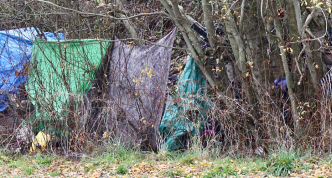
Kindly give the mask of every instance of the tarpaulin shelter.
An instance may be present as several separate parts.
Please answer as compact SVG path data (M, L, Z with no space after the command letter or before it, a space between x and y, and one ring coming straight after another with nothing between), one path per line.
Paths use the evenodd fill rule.
M95 71L100 67L102 59L109 44L109 42L103 42L99 40L89 39L84 40L58 41L45 41L37 40L33 45L30 68L26 86L26 89L32 102L36 109L36 116L40 116L39 130L41 130L44 122L49 123L50 119L62 120L73 109L78 111L80 106L79 103L90 88L95 75Z
M140 144L142 149L152 150L156 150L156 137L165 102L167 82L171 56L172 48L176 32L176 29L173 30L152 45L148 45L140 47L134 46L129 46L119 41L114 43L113 46L110 68L111 73L110 78L111 118L109 124L110 128L115 131L115 136L122 139L123 143L134 144Z
M204 129L204 122L207 117L207 113L206 113L209 108L208 102L203 100L203 96L206 96L206 80L203 75L200 69L194 60L190 56L183 71L178 80L177 85L177 91L167 106L160 125L159 130L165 141L165 146L167 150L175 150L185 148L185 142L187 135L192 136L196 133L199 133L196 129L196 123L200 124L198 126L200 134ZM196 114L195 118L192 117Z
M41 33L38 29L30 28L21 28L19 29L14 29L10 30L0 31L0 111L2 111L8 107L8 104L5 97L4 93L8 92L12 94L18 93L17 87L21 84L26 81L26 77L23 70L25 65L27 64L30 59L33 41L34 41L36 37L42 38L48 40L58 40L54 33L47 32ZM58 34L58 39L64 39L63 34Z

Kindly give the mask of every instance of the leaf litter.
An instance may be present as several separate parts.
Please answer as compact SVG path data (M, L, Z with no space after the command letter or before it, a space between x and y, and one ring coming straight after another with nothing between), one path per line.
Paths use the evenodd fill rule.
M99 162L93 158L86 160L67 160L61 157L48 156L53 159L49 162L40 160L40 156L23 155L17 158L12 158L4 155L0 155L0 164L1 168L0 173L0 177L85 177L164 177L279 177L272 174L268 173L268 165L261 167L254 162L246 162L246 160L226 160L219 159L211 160L193 159L193 161L169 160L161 160L148 158L144 158L140 160L136 160L134 164L125 164L118 161L111 163L104 161ZM332 173L332 166L331 162L320 162L310 163L308 159L301 160L302 167L296 167L285 176L283 177L331 177ZM127 171L123 172L120 175L118 170L120 165L126 167Z

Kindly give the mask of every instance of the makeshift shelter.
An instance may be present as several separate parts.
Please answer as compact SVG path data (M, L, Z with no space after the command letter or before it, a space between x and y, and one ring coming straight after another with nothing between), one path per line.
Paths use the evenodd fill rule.
M19 92L17 89L19 85L26 81L26 78L24 68L30 59L33 41L38 37L48 40L58 40L54 33L47 32L41 33L38 29L30 28L22 28L20 29L14 29L10 30L0 31L0 87L0 111L2 111L8 107L5 95L7 93L16 94ZM63 34L58 34L58 39L64 39Z
M160 125L159 130L164 139L166 149L171 150L175 150L185 148L186 138L188 136L192 136L195 134L202 133L204 129L204 123L207 117L207 111L209 108L208 102L203 100L203 96L206 96L206 80L203 75L200 69L192 58L191 56L190 56L182 73L177 83L177 91L175 96L170 96L171 100L167 106ZM196 128L199 128L199 131L197 132Z
M47 41L37 40L33 45L29 75L27 80L26 89L32 102L36 109L36 116L39 116L38 122L39 122L37 130L44 130L44 124L52 124L54 121L63 120L66 116L73 120L73 116L78 114L84 96L91 86L95 76L95 72L100 67L102 59L109 44L108 42L104 42L92 39L87 40L55 41Z
M111 118L109 124L110 128L114 131L116 138L121 138L123 143L134 144L139 144L142 149L151 150L156 150L156 136L162 115L166 97L166 91L168 74L171 56L172 48L176 32L174 28L170 33L152 45L148 45L141 47L129 46L119 41L114 43L113 46L110 68L111 73L110 78Z

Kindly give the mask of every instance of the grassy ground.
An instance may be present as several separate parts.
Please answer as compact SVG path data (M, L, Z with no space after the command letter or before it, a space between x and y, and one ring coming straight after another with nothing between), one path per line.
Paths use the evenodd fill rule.
M321 157L308 154L305 155L294 152L288 152L278 151L265 157L258 156L249 158L237 157L215 156L213 149L207 150L195 149L182 152L174 152L160 151L158 154L141 152L134 149L127 149L123 147L115 145L111 145L103 147L97 148L89 155L80 155L78 159L73 159L73 156L69 157L58 156L50 154L40 154L42 153L11 156L8 152L4 151L0 152L0 177L279 177L332 177L332 162L330 156Z

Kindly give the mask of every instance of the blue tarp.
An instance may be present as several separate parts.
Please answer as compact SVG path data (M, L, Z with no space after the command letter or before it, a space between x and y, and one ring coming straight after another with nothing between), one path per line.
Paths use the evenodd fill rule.
M284 92L288 91L287 90L287 85L286 78L279 78L275 80L274 83L275 87L277 88L281 88L283 91Z
M168 105L164 114L160 125L159 130L165 141L165 146L167 150L175 150L185 148L185 137L187 134L191 135L195 135L195 124L200 123L199 127L199 131L201 134L204 129L204 121L206 120L207 116L206 112L209 108L208 103L201 98L206 95L206 80L203 75L200 69L192 58L193 57L189 57L183 72L180 77L177 83L178 90L176 95L172 99ZM196 120L194 120L188 116L189 111L197 113Z
M4 93L8 92L13 94L18 92L17 87L21 84L26 81L26 77L23 70L24 67L30 59L33 41L34 41L36 37L42 38L46 38L48 40L57 40L57 39L54 33L44 32L42 37L37 35L42 33L38 33L36 29L32 28L20 28L22 29L17 29L2 31L0 31L0 111L2 111L8 107L8 103L6 101ZM58 34L59 39L64 39L64 34Z

